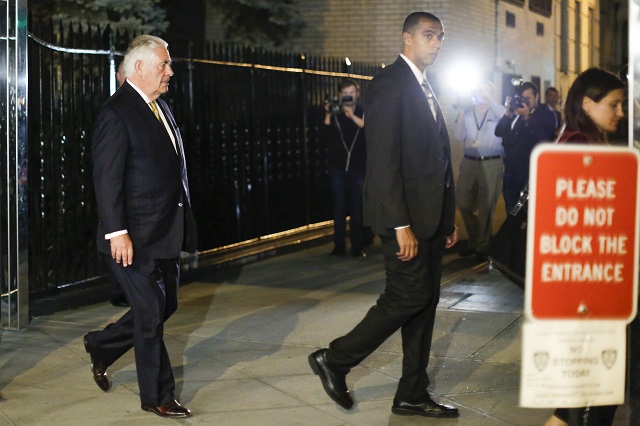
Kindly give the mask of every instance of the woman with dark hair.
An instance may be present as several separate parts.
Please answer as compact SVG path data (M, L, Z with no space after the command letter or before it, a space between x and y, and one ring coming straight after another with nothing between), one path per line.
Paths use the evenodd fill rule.
M616 75L597 68L590 68L579 75L570 88L564 107L566 128L559 142L608 144L606 134L615 132L620 120L624 115L622 108L626 92L626 86Z
M626 93L626 86L616 75L597 68L590 68L579 75L570 88L565 105L565 117L566 127L563 134L559 137L558 143L608 144L607 133L612 133L616 131L620 120L624 115L622 107ZM611 426L617 406L595 406L586 408L558 408L544 426L566 426L570 420L579 421L582 426Z

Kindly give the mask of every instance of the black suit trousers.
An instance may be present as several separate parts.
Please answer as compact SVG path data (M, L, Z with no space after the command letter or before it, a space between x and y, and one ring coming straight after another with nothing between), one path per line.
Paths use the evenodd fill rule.
M395 237L381 237L384 254L386 275L386 286L384 292L362 320L351 332L333 341L330 345L328 353L328 361L331 366L345 373L357 365L377 348L389 337L401 328L403 352L403 365L402 374L395 397L404 401L419 403L425 399L429 382L426 370L428 365L437 304L439 300L444 239L439 237L428 240L419 240L418 255L409 262L400 261L395 254L400 250Z
M123 289L131 307L119 320L107 326L103 331L92 332L87 335L88 348L95 358L105 366L111 365L131 348L135 346L135 358L141 403L145 405L154 406L171 402L174 398L175 383L169 358L163 339L164 322L177 310L177 293L179 278L179 270L178 259L160 260L135 260L133 265L124 268L109 256L105 256L107 262Z

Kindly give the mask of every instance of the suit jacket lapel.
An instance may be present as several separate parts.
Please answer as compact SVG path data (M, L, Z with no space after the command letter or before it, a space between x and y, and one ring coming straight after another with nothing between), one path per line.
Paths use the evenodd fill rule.
M184 167L184 154L181 136L171 112L166 103L161 98L156 99L156 104L162 112L175 141L175 148L168 133L164 123L158 121L154 115L154 120L159 126L159 130L166 139L168 139L168 143L174 155L178 156L181 166L181 168Z
M399 56L396 61L404 72L406 81L411 81L411 85L410 96L416 96L416 106L425 120L429 121L430 128L434 129L448 159L451 157L448 135L443 114L438 100L434 93L436 108L436 113L437 121L434 117L423 90L410 67L403 58Z
M144 100L136 90L129 84L126 81L121 90L126 88L128 92L129 96L135 99L132 103L136 108L143 119L147 127L156 131L162 130L165 135L166 133L164 127L161 122L158 121L150 107ZM159 105L159 102L156 103Z
M178 150L174 148L169 135L163 123L156 118L150 107L130 84L125 83L120 90L126 90L129 96L135 99L132 103L138 111L148 129L157 133L161 138L166 140L166 142L172 150L175 155ZM159 98L155 100L158 108L162 109L164 116L173 132L176 143L176 147L179 146L178 142L180 138L176 134L180 135L176 130L175 122L165 102Z
M441 141L445 146L445 150L447 150L447 144L448 136L442 111L438 100L434 92L434 97L436 108L436 120L432 112L423 90L410 67L403 58L399 56L396 61L400 66L406 75L405 78L409 81L411 81L411 94L416 97L419 110L424 119L430 122L429 124L432 129L436 129L436 133L440 136Z
M182 142L179 131L176 124L174 119L166 103L162 99L157 99L156 102L163 112L164 116L168 123L175 140L176 144L176 149L174 150L182 159L184 156L182 146ZM166 130L163 124L162 127L166 132Z
M157 99L157 103L160 107L167 121L175 139L177 154L179 158L183 184L183 186L187 200L190 205L190 194L187 175L186 166L183 143L182 142L181 135L174 118L166 103L162 99Z
M446 135L447 133L446 127L443 114L438 100L436 97L437 117L437 124L441 135Z
M427 79L427 84L431 93L433 96L434 104L435 102L436 116L435 121L439 132L442 136L443 132L444 126L444 118L442 112L442 110L437 97L430 84ZM445 132L446 134L446 129Z

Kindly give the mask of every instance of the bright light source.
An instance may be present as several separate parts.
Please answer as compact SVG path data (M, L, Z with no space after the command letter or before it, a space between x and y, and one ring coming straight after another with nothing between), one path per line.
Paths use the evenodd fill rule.
M352 64L350 59L347 57L345 57L345 62L347 66L351 66L351 64Z
M448 84L456 94L470 94L478 87L481 81L481 76L482 70L477 66L479 65L473 63L460 61L453 66L448 74Z

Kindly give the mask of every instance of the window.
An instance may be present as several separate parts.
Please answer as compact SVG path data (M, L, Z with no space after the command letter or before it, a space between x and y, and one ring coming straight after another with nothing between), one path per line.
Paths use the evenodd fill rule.
M515 14L512 13L507 11L506 14L506 26L511 28L515 28L516 26L516 18Z
M503 0L505 1L509 3L510 3L523 7L525 3L525 1L523 0Z
M552 12L552 0L530 0L529 6L531 11L535 12L547 17L550 17Z
M537 22L536 25L536 34L539 36L544 36L544 24L539 22Z

